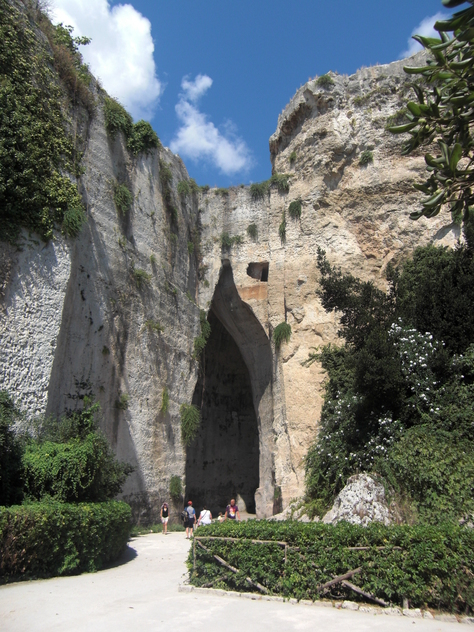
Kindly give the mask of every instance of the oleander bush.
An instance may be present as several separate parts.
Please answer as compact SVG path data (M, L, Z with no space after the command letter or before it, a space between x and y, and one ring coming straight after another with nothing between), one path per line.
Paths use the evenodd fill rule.
M227 570L196 543L196 565L193 571L193 549L189 554L188 563L191 583L197 586L213 583L213 587L242 591L258 591L246 582L246 576L264 586L269 593L291 598L316 600L321 597L317 587L336 577L361 566L361 572L353 576L350 581L363 590L388 603L402 605L403 598L408 598L413 607L430 607L464 613L474 606L474 530L451 524L439 526L385 526L377 522L365 527L342 522L335 526L317 523L250 521L245 523L217 523L198 529L195 535L199 538L207 536L236 538L232 541L209 539L198 540L212 553L219 556L240 571L235 574ZM323 596L358 600L362 597L339 583ZM266 543L256 544L251 540L266 540ZM287 543L285 564L285 547L276 542Z
M106 564L115 560L125 548L130 533L131 509L126 503L115 501L95 503L66 504L51 499L20 506L0 507L0 583L28 579L77 574L99 570Z

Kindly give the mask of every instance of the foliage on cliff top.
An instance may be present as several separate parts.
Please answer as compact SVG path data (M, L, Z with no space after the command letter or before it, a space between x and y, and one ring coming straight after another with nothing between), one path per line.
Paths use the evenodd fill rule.
M309 362L318 358L328 375L318 438L309 451L306 459L307 493L315 511L322 514L352 474L362 471L374 471L384 476L398 495L406 500L414 516L423 521L455 520L474 511L474 444L471 430L474 399L474 252L469 243L452 250L430 246L417 249L413 258L401 270L388 272L391 290L388 294L329 265L323 252L319 251L318 264L322 276L320 294L323 305L327 310L341 312L341 335L347 340L344 347L327 346L311 355Z
M456 13L450 18L436 22L434 27L439 33L439 39L417 35L413 37L431 54L424 67L404 67L406 73L420 77L425 81L412 83L417 100L407 103L407 123L389 128L393 133L409 133L410 137L405 143L404 154L409 154L419 147L437 143L438 149L435 157L427 151L425 158L429 175L424 183L416 184L415 188L427 196L423 202L421 209L410 214L413 220L424 216L430 218L436 216L443 207L449 208L453 221L459 222L467 218L474 203L474 171L471 166L474 159L474 142L472 134L474 91L474 41L472 34L474 27L474 0L468 0L470 6ZM446 7L455 7L465 3L455 0L442 0ZM447 33L452 33L451 39Z
M36 35L26 15L4 0L0 0L0 38L2 42L0 49L0 165L0 239L13 242L17 239L21 226L36 232L45 240L51 239L56 224L61 224L67 212L71 210L70 221L63 226L63 231L72 236L79 231L86 218L77 187L63 172L74 173L77 160L73 139L66 129L66 119L61 107L63 95L53 68L54 60ZM56 50L68 50L58 39Z
M383 600L401 606L404 598L409 598L412 606L441 608L465 613L467 607L474 608L474 580L470 571L474 562L474 530L453 525L408 527L404 526L386 527L378 522L364 527L343 522L335 526L318 523L303 524L295 521L275 522L253 520L244 523L226 522L198 528L196 535L211 554L199 547L191 548L188 559L191 583L198 586L212 582L214 588L232 589L244 592L255 591L247 582L247 576L264 586L269 593L293 598L314 600L319 598L318 587L351 569L362 568L353 581L357 586ZM330 594L340 599L360 600L361 597L342 584L330 588ZM214 553L239 570L236 574L229 572L214 559ZM206 539L206 535L218 538L234 538L234 540ZM284 542L289 545L286 549L277 542ZM193 552L197 555L194 569Z

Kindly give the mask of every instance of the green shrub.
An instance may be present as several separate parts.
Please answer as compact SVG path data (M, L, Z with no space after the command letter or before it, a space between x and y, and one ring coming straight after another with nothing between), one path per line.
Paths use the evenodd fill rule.
M404 526L387 527L377 522L365 527L342 522L335 526L318 523L252 521L237 523L229 521L197 529L196 535L211 553L219 556L239 570L237 574L227 572L213 557L198 546L195 547L196 563L193 571L193 548L189 554L190 582L196 586L213 582L214 587L248 592L254 590L246 581L246 576L266 587L269 593L299 599L319 599L318 586L352 569L362 568L352 581L363 590L393 604L402 605L403 598L408 598L413 607L429 607L461 612L474 606L474 578L470 570L474 556L474 530L453 525L408 527ZM330 588L330 594L337 599L362 600L360 596L340 583ZM207 538L206 536L235 538L234 542ZM276 541L287 543L287 547L281 546Z
M193 242L192 241L188 241L187 246L188 254L191 255L194 253L194 249L195 247Z
M140 289L145 286L149 284L152 278L151 274L140 268L133 268L132 273L138 289Z
M250 186L250 194L252 199L256 200L265 198L269 191L270 184L268 180L257 183L252 183Z
M297 155L296 151L292 151L289 156L289 160L290 164L292 164L296 161L297 157Z
M160 322L159 322L152 319L145 321L144 328L146 328L150 331L157 333L161 333L164 331L164 327L162 326Z
M286 221L285 216L283 216L282 221L279 226L279 236L282 243L283 244L286 240Z
M316 82L317 85L324 88L329 88L333 86L335 82L334 81L330 74L325 74L318 77L318 78Z
M243 238L239 235L230 236L228 232L224 231L221 235L221 247L224 249L228 249L235 245L239 245L243 243Z
M167 388L166 386L163 390L162 395L162 402L160 410L160 411L164 416L169 410L169 393Z
M201 414L199 409L195 405L189 404L182 404L180 408L181 426L181 436L183 443L188 448L194 440L201 424Z
M211 328L205 312L204 310L200 310L200 326L201 332L199 336L194 339L194 345L193 358L196 359L200 356L206 345L208 340L211 333Z
M149 153L152 149L161 147L161 144L157 135L150 124L150 123L143 120L140 120L132 126L130 134L127 143L127 149L135 156L142 152Z
M12 581L93 572L102 568L106 564L115 560L124 551L129 536L131 515L130 507L124 502L111 501L100 503L65 504L53 501L3 508L0 513L0 583Z
M291 202L288 210L289 214L292 219L298 219L301 217L302 207L302 203L301 199L298 199Z
M0 506L6 506L21 501L23 496L23 475L22 460L23 448L18 438L13 429L15 423L20 417L20 413L7 391L0 391Z
M116 401L115 405L117 409L122 410L127 410L129 406L129 402L130 398L128 394L126 393L122 393Z
M258 229L256 224L254 222L247 227L247 233L250 238L254 240L256 240L258 236Z
M131 116L125 109L116 99L109 97L105 97L104 102L104 108L105 126L108 133L113 139L118 132L122 132L126 139L130 138L132 133L133 121Z
M165 199L167 199L171 194L171 185L173 178L171 170L169 164L161 160L159 162L160 169L160 173L159 175Z
M169 492L170 496L174 501L178 502L182 498L183 492L183 488L181 479L178 475L173 475L170 480Z
M373 162L373 155L372 151L368 150L364 150L360 155L359 159L359 163L361 166L366 165Z
M289 179L291 178L290 174L279 174L277 173L272 175L269 181L270 185L274 185L280 193L288 193L290 186Z
M290 339L292 330L291 329L291 325L285 322L283 322L276 326L273 332L273 338L275 345L276 349L279 349L282 343L284 342L288 343Z
M199 187L199 190L204 194L205 194L210 190L210 186L206 184Z
M83 226L86 222L87 218L82 207L70 207L65 210L63 217L62 226L63 233L69 237L76 237L81 231Z
M57 60L51 57L50 48L31 26L26 11L19 11L17 7L2 1L0 7L0 113L0 240L16 242L21 226L36 233L45 241L52 238L55 226L62 223L67 212L72 209L63 227L66 234L73 235L82 225L79 211L83 206L77 187L66 174L76 173L80 158L76 143L69 131L70 124L66 119L65 114L71 101L66 99L53 66ZM55 29L45 17L51 41L54 45ZM71 53L61 43L55 48L70 57ZM78 136L77 143L82 142Z
M191 190L191 189L188 182L189 181L183 180L178 183L177 187L177 191L180 196L185 198L186 196L190 194Z
M32 441L27 443L23 457L24 492L27 498L40 500L47 496L63 502L104 501L113 497L120 492L124 482L133 469L129 464L117 462L105 437L97 432L92 432L83 439L75 438L63 443L56 443L49 441L40 442Z
M226 197L229 195L229 191L228 188L217 188L215 191L215 195L219 195L222 197Z
M113 197L116 208L120 213L124 214L128 212L131 208L133 201L133 196L126 184L122 184L116 183L114 189L114 193Z

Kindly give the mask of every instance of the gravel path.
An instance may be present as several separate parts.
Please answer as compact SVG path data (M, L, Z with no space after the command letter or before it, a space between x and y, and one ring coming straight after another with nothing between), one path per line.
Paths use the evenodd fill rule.
M250 599L225 594L179 590L186 576L185 561L189 545L183 533L170 533L166 537L161 534L152 534L132 539L127 552L115 567L93 574L18 583L0 587L0 631L5 632L61 631L66 632L85 631L89 632L156 631L176 632L188 628L195 632L232 630L280 632L314 630L321 632L363 632L367 631L400 632L445 632L459 630L459 623L370 614L326 607Z

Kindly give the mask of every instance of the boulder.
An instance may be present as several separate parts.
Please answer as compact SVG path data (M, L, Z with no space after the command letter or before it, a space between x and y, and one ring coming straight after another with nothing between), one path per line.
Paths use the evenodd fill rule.
M387 502L383 485L366 473L361 473L349 478L346 485L337 497L332 508L323 518L323 523L335 524L343 520L353 524L358 524L365 526L372 522L380 522L386 525L392 524L394 520Z

